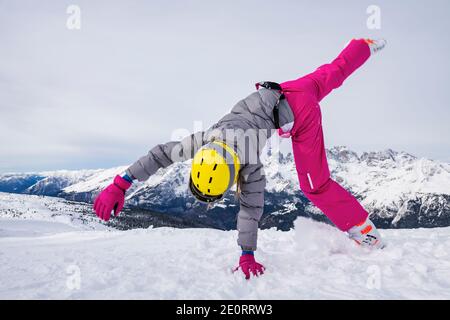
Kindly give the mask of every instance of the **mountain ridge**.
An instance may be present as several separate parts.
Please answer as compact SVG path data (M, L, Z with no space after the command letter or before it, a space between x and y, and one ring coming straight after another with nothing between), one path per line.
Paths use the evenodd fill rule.
M391 149L358 153L343 146L339 146L326 149L332 178L340 183L360 200L378 226L386 228L450 227L450 164L443 162L416 157L406 152L398 152ZM187 187L190 167L188 162L176 163L168 168L159 170L147 182L134 184L127 194L126 205L132 208L139 208L181 217L195 221L205 221L206 224L219 229L234 229L238 205L234 191L227 193L221 202L208 211L191 196ZM269 150L262 158L267 179L265 211L260 223L263 228L275 227L282 230L289 230L297 216L309 217L321 221L327 221L326 217L306 199L300 190L292 154L274 153ZM125 170L127 165L108 169L64 171L18 174L0 174L0 191L61 197L71 201L91 202L104 187L109 184L115 175Z

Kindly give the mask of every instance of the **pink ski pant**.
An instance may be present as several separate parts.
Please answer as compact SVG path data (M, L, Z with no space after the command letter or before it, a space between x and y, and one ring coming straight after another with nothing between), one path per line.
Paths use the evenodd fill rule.
M356 199L356 198L336 182L330 178L330 174L324 144L323 128L321 122L321 113L319 105L311 106L305 116L304 130L299 135L292 138L293 150L300 186L306 197L316 206L341 230L346 231L352 227L366 220L368 214Z
M331 178L325 150L321 111L319 102L332 90L340 86L344 80L368 59L370 55L370 50L364 40L353 40L333 62L319 68L313 73L299 79L283 83L282 87L290 106L293 110L295 117L294 127L292 131L292 143L295 162L301 189L307 198L325 214L340 230L345 231L367 219L368 213L361 205L356 198Z

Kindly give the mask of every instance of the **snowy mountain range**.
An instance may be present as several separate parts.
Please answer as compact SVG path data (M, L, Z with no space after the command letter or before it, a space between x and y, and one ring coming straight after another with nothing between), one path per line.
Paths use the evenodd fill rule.
M357 196L378 226L384 228L450 227L450 164L416 157L407 153L390 150L379 152L366 152L359 154L345 147L333 147L327 151L333 178ZM190 166L189 162L175 164L169 168L160 170L147 181L143 183L136 183L127 194L127 205L130 209L137 208L165 214L176 219L182 219L184 224L217 228L226 230L235 228L238 206L233 190L226 195L223 200L208 211L190 195L187 188ZM321 221L327 221L326 217L307 200L299 189L298 181L292 154L272 153L263 157L267 179L265 212L260 224L261 228L275 227L282 230L289 230L298 216L305 216ZM0 192L7 192L61 197L72 201L91 202L104 187L109 184L115 175L125 170L127 166L108 169L11 174L0 174ZM131 228L137 225L124 219L122 228Z

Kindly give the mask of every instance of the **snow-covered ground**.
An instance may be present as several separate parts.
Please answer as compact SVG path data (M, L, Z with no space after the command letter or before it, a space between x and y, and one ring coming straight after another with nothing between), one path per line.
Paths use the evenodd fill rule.
M327 225L302 218L296 221L294 230L287 232L265 230L260 232L257 257L268 269L263 276L246 281L241 274L230 272L237 262L239 253L236 243L236 232L205 229L190 229L154 228L125 231L113 230L97 222L77 223L78 212L74 212L71 219L63 219L56 211L69 213L73 205L58 199L0 193L0 298L67 299L117 299L121 298L142 299L355 299L450 299L450 228L403 230L381 230L389 247L380 251L368 251L358 247L342 233ZM19 214L37 206L37 213Z

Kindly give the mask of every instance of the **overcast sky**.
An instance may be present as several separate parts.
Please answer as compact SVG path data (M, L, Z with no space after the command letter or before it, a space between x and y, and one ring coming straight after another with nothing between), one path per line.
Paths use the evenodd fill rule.
M341 87L324 100L322 105L327 146L346 145L358 151L392 148L409 152L418 156L450 161L450 92L449 88L450 68L448 33L450 29L450 1L438 1L278 1L122 1L0 0L0 172L111 167L133 162L156 144L170 140L175 129L194 130L194 121L203 121L205 128L215 122L240 99L252 92L254 83L261 80L285 81L299 77L332 60L352 37L385 37L388 41L387 48L369 61ZM366 9L373 3L381 8L381 30L368 30L366 23L368 16ZM81 30L67 29L67 6L77 4L81 10Z

